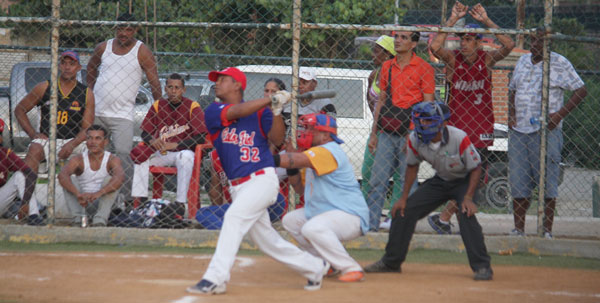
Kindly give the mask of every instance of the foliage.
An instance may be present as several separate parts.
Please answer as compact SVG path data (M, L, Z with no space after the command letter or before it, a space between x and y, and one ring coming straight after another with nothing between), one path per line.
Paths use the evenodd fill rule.
M213 28L196 27L176 28L172 27L156 29L156 42L152 41L154 36L153 29L141 29L139 37L152 45L156 44L155 51L266 56L291 56L291 32L287 30L256 28L211 27ZM292 23L292 2L285 0L261 0L241 1L233 0L211 1L207 0L191 1L156 0L157 14L153 14L152 0L133 0L133 10L138 20L158 21L187 22L276 23ZM306 0L302 2L302 22L350 24L388 24L393 23L395 11L401 16L403 11L394 9L394 0L338 0L334 1ZM308 57L346 58L354 52L353 38L360 32L353 30L312 30L301 32L302 45L301 56ZM61 18L71 20L114 20L117 13L117 1L81 0L83 1L63 1L61 9ZM91 48L115 34L110 26L65 26L60 29L62 47ZM22 1L11 6L5 15L29 17L47 17L51 15L50 0L41 1ZM32 31L32 24L17 24L12 34L19 36L26 35ZM121 1L119 12L124 12L127 8L127 1Z

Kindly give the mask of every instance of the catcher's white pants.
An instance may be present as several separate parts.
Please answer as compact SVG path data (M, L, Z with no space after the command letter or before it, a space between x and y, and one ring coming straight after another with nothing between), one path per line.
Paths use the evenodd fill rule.
M233 201L231 205L225 214L223 225L220 232L215 252L203 278L219 285L230 280L230 272L243 237L247 233L260 250L298 272L309 280L318 281L322 278L324 264L321 259L301 250L296 246L283 239L272 226L266 209L275 202L278 193L279 183L274 167L264 168L265 174L254 176L248 181L236 186L229 186Z
M176 201L185 203L187 200L187 194L192 173L194 161L194 152L187 150L182 150L184 151L168 152L165 156L156 151L150 158L150 159L140 164L134 164L134 172L132 184L132 197L148 197L149 167L152 166L176 166L177 170L177 186Z
M282 221L283 226L296 240L302 248L314 255L321 257L329 262L333 268L340 270L343 273L354 271L362 271L361 267L348 253L345 249L341 241L348 241L361 236L360 217L345 212L340 210L333 210L322 213L308 220L305 215L304 209L298 209L286 214Z

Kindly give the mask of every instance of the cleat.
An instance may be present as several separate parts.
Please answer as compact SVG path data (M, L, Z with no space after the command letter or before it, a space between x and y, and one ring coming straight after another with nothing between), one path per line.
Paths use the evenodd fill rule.
M437 215L432 215L428 217L428 222L433 229L440 235L451 234L451 225L442 223L439 219L439 214L435 214Z
M546 239L551 239L549 240L553 239L553 237L552 233L546 231L545 233L544 231L543 237Z
M481 268L476 271L475 272L474 276L474 280L479 281L483 281L492 280L493 274L493 272L491 268Z
M225 293L226 289L226 288L225 284L218 285L204 279L203 279L195 285L191 286L186 289L187 292L197 294L205 294L210 295L217 294L221 294Z
M330 264L326 261L323 261L324 268L323 268L320 280L316 281L308 280L306 285L304 287L305 290L310 291L315 291L320 289L322 285L322 281L323 277L324 276L328 273L330 268Z
M36 214L33 214L27 217L27 225L34 226L44 226L45 224L43 219L40 215Z
M365 267L364 266L364 271L368 273L384 273L395 272L400 273L401 271L401 266L396 269L390 267L385 264L382 260L379 260Z
M333 268L335 267L330 267L326 275L327 278L336 276L341 273L341 271L337 269Z
M364 273L361 271L352 271L341 275L338 279L339 281L344 282L359 282L364 280Z

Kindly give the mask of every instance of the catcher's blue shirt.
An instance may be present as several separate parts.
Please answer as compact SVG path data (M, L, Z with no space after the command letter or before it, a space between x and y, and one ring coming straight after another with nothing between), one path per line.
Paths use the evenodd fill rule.
M250 175L254 172L267 167L274 167L274 162L269 147L267 135L272 126L273 114L269 108L264 108L248 116L234 120L227 120L226 116L227 110L234 104L227 104L214 102L205 109L205 122L213 144L216 149L227 177L231 180Z

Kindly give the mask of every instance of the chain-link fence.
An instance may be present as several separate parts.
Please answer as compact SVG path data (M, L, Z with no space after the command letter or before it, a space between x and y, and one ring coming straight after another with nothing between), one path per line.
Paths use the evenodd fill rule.
M290 135L295 133L298 116L320 111L337 117L338 133L371 212L370 229L384 227L393 203L401 197L406 164L407 137L410 121L410 107L426 99L446 102L451 114L447 123L463 130L483 159L481 180L472 197L478 208L481 223L486 233L543 234L582 237L599 237L593 227L600 215L597 148L598 71L594 63L599 54L597 13L600 3L571 4L560 1L481 1L484 9L476 7L477 1L463 1L469 8L457 14L454 1L409 1L397 8L394 1L336 1L328 4L317 1L223 1L218 3L186 1L87 1L70 2L48 1L11 1L3 9L0 55L0 81L4 87L0 115L4 122L3 143L37 174L36 186L22 162L6 160L2 216L31 224L54 223L104 225L147 227L193 227L218 228L230 201L227 166L211 148L202 112L217 98L213 82L207 78L209 71L235 66L246 74L245 100L257 99L282 89L301 94L313 90L335 90L335 98L296 101L282 112ZM437 174L446 180L464 176L452 159L466 150L464 145L452 152L445 137L441 148L415 132L413 153L431 151L433 165L421 164L415 183L421 183ZM272 221L278 221L286 211L304 203L300 195L290 199L285 174L281 172L281 192L270 211ZM440 205L428 221L438 233L457 232L443 221L455 222L451 205ZM534 61L527 56L536 48L547 48L567 58L551 57L549 68L534 50ZM536 28L545 24L551 30L550 39L538 40ZM105 127L108 137L103 130L83 131L93 123ZM546 183L538 189L540 170ZM580 104L578 96L583 96L582 83L588 93ZM548 82L542 81L546 70L551 69ZM551 161L535 164L542 155ZM301 13L294 19L294 2ZM112 156L103 157L104 144ZM542 191L547 201L538 206ZM33 198L26 202L34 186Z

